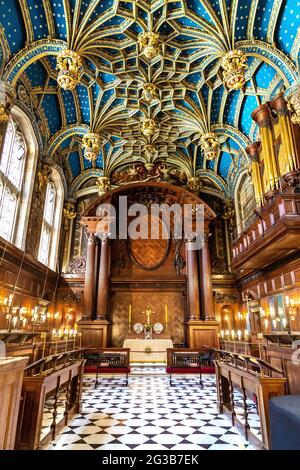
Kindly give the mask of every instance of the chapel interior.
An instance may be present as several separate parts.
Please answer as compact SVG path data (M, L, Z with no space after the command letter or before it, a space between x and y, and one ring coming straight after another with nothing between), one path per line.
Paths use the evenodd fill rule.
M0 4L0 450L9 450L235 450L300 450L300 3L292 0L3 0ZM191 250L196 234L177 237L177 222L187 206L191 208L191 231L202 207L201 247ZM136 215L125 208L140 204L145 210L138 221L148 227L158 222L158 237L122 237L120 226L128 233ZM152 214L152 205L179 207L179 215L171 212L168 238L162 213Z

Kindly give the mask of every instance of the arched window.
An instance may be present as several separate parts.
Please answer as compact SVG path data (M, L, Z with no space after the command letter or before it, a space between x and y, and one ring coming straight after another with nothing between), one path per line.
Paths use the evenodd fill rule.
M256 206L253 185L251 179L248 173L244 173L241 177L237 185L235 195L236 216L237 222L238 235L244 230L245 230L250 223L253 217Z
M54 227L54 213L56 201L56 193L54 184L51 181L47 186L45 204L43 218L41 236L40 240L39 257L38 259L44 264L47 265L49 264L49 259L50 253L51 241L53 237Z
M8 241L13 242L18 211L21 199L24 172L26 156L26 144L23 136L16 122L11 118L8 124L3 146L0 164L0 235Z
M39 249L38 260L45 265L54 270L56 269L57 265L58 245L59 245L61 222L62 216L63 200L64 196L62 183L59 174L56 169L53 168L52 173L52 181L47 184L45 202L43 215L42 226Z
M4 138L0 160L0 236L4 238L21 249L24 249L26 238L35 173L39 149L38 143L29 117L19 108L13 107Z

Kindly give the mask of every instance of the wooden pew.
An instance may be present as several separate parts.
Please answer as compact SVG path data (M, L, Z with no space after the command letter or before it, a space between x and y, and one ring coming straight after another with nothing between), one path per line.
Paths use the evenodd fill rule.
M199 374L199 383L203 388L202 373L213 366L212 359L212 350L208 348L199 349L183 348L168 348L167 351L167 366L166 371L169 375L170 382L170 386L172 386L172 374ZM211 372L215 371L212 368Z
M18 420L17 433L15 449L20 450L35 450L46 446L51 440L55 439L56 436L68 422L74 414L80 412L81 405L82 385L82 381L85 361L81 356L83 350L75 350L43 358L32 364L25 369L25 376L23 380L22 391L22 398ZM53 402L51 424L48 431L43 437L41 436L43 423L43 415L45 407L45 401L50 398ZM58 421L58 401L61 399L60 392L65 389L63 416Z
M219 413L227 412L231 416L232 424L244 429L245 438L252 441L257 445L261 445L260 440L251 431L248 419L249 409L248 410L247 398L252 395L256 397L258 412L260 419L262 442L264 448L269 449L270 445L270 434L269 401L271 398L285 394L285 386L287 379L283 376L283 372L262 359L254 357L230 352L222 350L215 350L216 379L218 400ZM244 424L238 421L234 401L234 389L235 385L241 393L243 402L244 420Z
M87 359L87 370L89 371L96 372L95 388L99 383L99 374L125 374L126 378L126 387L128 384L128 376L130 372L130 349L126 348L86 348L84 354Z

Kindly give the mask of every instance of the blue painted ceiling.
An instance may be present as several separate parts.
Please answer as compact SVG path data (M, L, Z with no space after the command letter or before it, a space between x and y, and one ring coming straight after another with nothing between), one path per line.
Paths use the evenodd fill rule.
M162 158L171 158L173 163L183 168L191 175L197 172L212 178L231 188L246 157L244 149L248 143L256 138L257 129L251 120L251 113L257 106L270 99L283 86L288 89L296 78L300 47L300 0L187 0L183 1L149 0L124 1L110 0L0 0L0 41L3 78L18 86L21 82L30 96L28 102L39 120L44 121L44 135L48 156L61 161L69 185L94 166L82 157L81 138L88 128L93 126L96 105L102 123L108 114L111 120L117 118L118 125L112 130L111 126L102 126L105 145L93 168L111 173L125 162L138 161L141 152L142 138L136 127L142 115L150 115L160 121L160 133L156 140ZM220 65L220 54L236 47L246 52L249 67L246 74L247 82L243 90L228 93L221 80ZM74 91L64 91L57 86L56 54L64 46L80 53L84 59L84 71L80 83ZM163 55L150 62L141 57L137 42L137 35L151 28L163 36ZM199 146L195 147L199 134L209 130L215 130L223 143L219 157L211 162L205 161ZM151 80L160 88L160 98L147 108L141 100L142 83ZM42 46L44 52L37 54Z

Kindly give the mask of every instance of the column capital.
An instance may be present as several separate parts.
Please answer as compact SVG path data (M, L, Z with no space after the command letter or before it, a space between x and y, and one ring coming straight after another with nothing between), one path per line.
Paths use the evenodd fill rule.
M88 232L88 244L91 245L95 245L97 240L97 238L95 234L93 233Z
M270 128L272 125L270 110L269 104L265 103L254 110L251 115L252 119L257 123L260 128Z
M111 234L107 233L98 233L98 236L97 234L99 241L100 239L101 243L105 243L109 242L109 235Z

